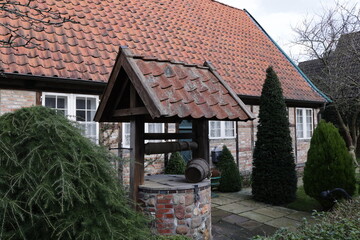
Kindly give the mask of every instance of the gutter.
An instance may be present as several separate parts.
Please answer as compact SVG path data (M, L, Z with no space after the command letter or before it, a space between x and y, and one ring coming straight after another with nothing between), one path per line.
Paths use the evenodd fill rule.
M8 73L0 73L0 88L5 89L29 90L40 91L50 91L71 93L94 94L98 95L102 94L107 84L106 82L94 81L90 80L86 80L67 78L52 77L42 76L38 76L26 74Z
M245 12L261 30L275 45L280 51L295 68L298 72L306 81L310 86L316 92L328 102L332 102L332 100L327 96L319 89L313 84L313 83L302 71L289 57L281 48L270 36L264 29L250 13L245 9L244 10Z

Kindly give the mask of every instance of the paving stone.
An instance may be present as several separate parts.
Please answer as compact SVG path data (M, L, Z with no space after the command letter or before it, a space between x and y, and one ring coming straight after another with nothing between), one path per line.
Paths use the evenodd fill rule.
M266 224L275 227L280 228L282 227L287 228L292 231L296 230L297 227L301 225L301 222L284 217L282 218L280 218L274 219L265 223Z
M239 216L234 214L231 215L223 218L222 217L222 221L223 221L233 224L241 226L239 225L244 222L249 221L249 219L244 217Z
M249 211L254 209L253 207L249 207L241 204L236 203L233 203L229 204L217 207L222 210L223 210L236 214Z
M307 220L311 219L311 213L303 212L299 212L301 211L297 212L296 212L286 216L288 218L299 221L302 221L303 219L304 218L309 219Z
M223 218L231 215L231 213L223 210L218 209L216 210L211 212L212 223L220 222L219 221Z
M251 231L254 236L258 235L263 236L270 236L274 234L278 229L279 228L274 227L264 224L262 224L262 225L256 228Z
M284 216L288 214L287 213L281 212L276 210L275 208L271 207L265 207L267 208L262 208L254 210L254 212L258 213L274 218L279 218Z
M253 220L257 221L261 223L267 222L273 219L272 217L266 216L262 214L261 214L251 211L247 212L244 212L237 215L239 215Z
M212 230L213 240L225 240L229 239L234 240L247 240L254 236L252 232L249 230L245 228L236 226L236 225L222 221L220 222L212 225Z
M298 211L291 209L279 206L271 206L277 211L285 213L290 214L298 212Z
M221 205L229 204L235 202L236 200L223 197L219 197L219 198L212 199L212 203L216 204Z
M271 206L271 205L259 202L255 202L257 201L250 199L245 200L241 201L241 205L242 204L246 206L257 208L262 208Z
M259 222L252 220L250 220L239 224L239 226L247 229L250 230L250 231L255 229L261 227L263 224Z
M223 196L227 198L234 199L239 201L240 200L251 199L252 196L246 192L240 191L241 192L227 193L221 193L218 195Z

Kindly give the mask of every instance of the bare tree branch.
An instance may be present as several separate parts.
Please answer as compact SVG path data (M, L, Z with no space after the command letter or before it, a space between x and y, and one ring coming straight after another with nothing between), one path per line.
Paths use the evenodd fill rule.
M0 30L3 34L0 40L0 47L9 47L13 48L31 45L34 47L40 46L34 42L32 36L25 34L22 27L15 24L10 24L11 21L2 21L5 19L15 19L26 25L30 29L37 32L44 31L45 27L53 25L58 26L67 22L71 22L75 23L69 15L65 14L46 6L45 4L38 4L36 0L0 0L0 18L3 19L0 23Z
M336 123L343 133L350 151L356 150L360 129L359 123L360 113L360 72L360 7L356 4L350 6L339 1L336 1L335 8L325 9L317 15L311 18L305 18L302 23L293 29L297 36L293 43L301 46L306 49L304 53L311 61L300 63L299 65L302 69L318 87L332 99L332 104L337 119Z

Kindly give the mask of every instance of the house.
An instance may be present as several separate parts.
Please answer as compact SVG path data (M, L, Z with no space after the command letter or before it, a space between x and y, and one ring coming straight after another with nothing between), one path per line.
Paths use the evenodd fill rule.
M9 48L0 48L0 114L21 107L41 104L58 110L81 124L85 135L97 142L103 135L99 129L106 128L106 124L100 126L92 120L98 106L99 97L103 92L113 67L120 46L127 46L133 54L164 61L176 62L191 66L211 62L217 72L256 116L257 111L266 69L269 65L273 66L281 82L288 109L296 161L300 164L305 161L310 138L314 127L317 123L317 114L326 101L326 97L314 86L271 38L248 11L231 7L213 0L151 0L147 1L133 0L114 1L88 0L79 1L75 0L61 1L50 0L36 3L40 9L46 4L53 10L68 14L76 23L68 23L48 26L42 31L32 28L30 24L22 22L17 16L6 13L1 13L2 24L7 24L18 30L22 35L31 37L31 42L27 47ZM209 121L209 135L211 148L226 144L233 153L241 171L251 171L252 153L256 136L256 121L241 122L237 121ZM145 132L184 131L190 126L184 122L176 125L172 124L152 123L146 124ZM122 123L112 128L113 136L124 148L128 145L130 133L128 123ZM154 167L146 170L153 173L162 170L163 160L150 162ZM7 36L9 30L0 26L0 38Z
M344 138L351 154L359 154L360 150L358 138L359 125L358 120L357 104L360 96L360 32L354 32L341 35L336 44L336 48L331 51L325 57L302 62L299 63L299 66L315 84L327 94L333 101L329 106L336 106L336 109L339 109L339 115L337 115L335 108L328 107L324 115L325 119L331 121L339 127L340 131ZM342 120L339 120L338 116L342 116Z

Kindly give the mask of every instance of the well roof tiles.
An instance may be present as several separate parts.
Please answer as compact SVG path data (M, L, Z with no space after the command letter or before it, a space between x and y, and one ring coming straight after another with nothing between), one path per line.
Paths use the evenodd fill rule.
M107 82L120 46L128 46L135 55L153 56L157 59L200 65L205 61L210 61L225 81L234 89L237 94L247 96L260 96L266 68L272 64L282 83L284 95L287 99L324 102L323 98L316 92L310 86L297 70L246 11L230 7L212 0L150 0L146 1L136 0L124 0L120 1L106 0L35 0L31 2L43 8L45 3L54 10L70 15L76 23L65 23L61 26L48 26L42 31L37 31L33 29L14 15L3 12L0 13L1 22L17 28L21 34L32 36L32 42L27 48L7 49L0 48L0 68L3 72L51 76ZM6 29L0 26L0 39L6 38L8 33Z

